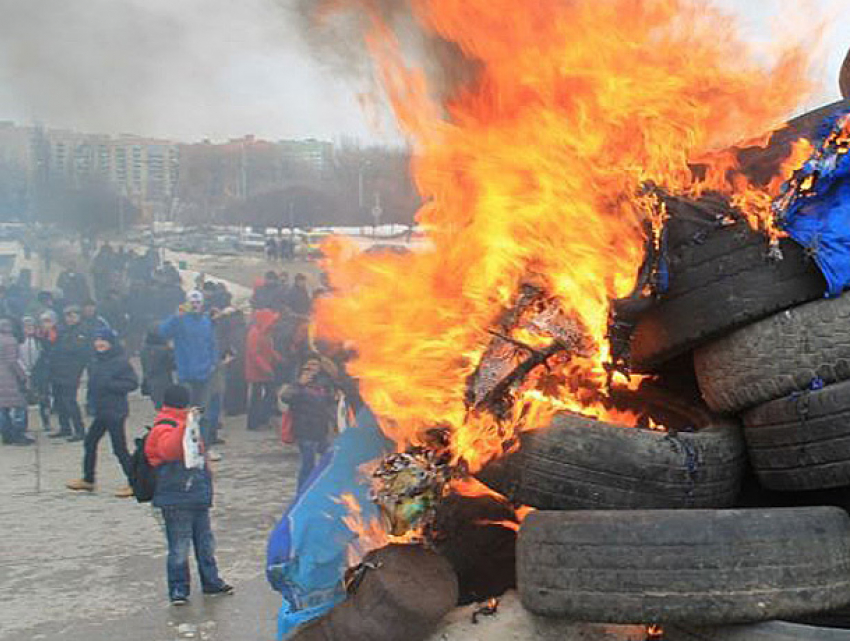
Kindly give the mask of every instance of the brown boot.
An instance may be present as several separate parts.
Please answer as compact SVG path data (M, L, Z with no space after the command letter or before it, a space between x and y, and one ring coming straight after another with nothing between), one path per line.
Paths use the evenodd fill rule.
M119 498L130 498L134 496L132 487L128 486L122 486L115 492L115 496Z
M66 488L76 491L86 491L91 492L95 489L95 485L82 479L74 479L66 483Z

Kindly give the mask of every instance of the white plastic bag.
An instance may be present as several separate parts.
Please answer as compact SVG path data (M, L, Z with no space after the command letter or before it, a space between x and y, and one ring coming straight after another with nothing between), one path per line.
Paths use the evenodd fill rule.
M204 458L201 445L200 416L200 410L194 408L188 413L187 423L183 439L184 465L187 469L202 469L204 466Z

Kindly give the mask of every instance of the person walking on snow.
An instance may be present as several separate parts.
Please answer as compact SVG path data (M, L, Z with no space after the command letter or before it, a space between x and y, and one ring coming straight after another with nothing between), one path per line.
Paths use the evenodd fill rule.
M187 604L190 591L189 550L193 544L203 593L207 595L232 594L234 588L221 579L215 557L215 541L211 526L209 512L213 498L212 478L207 463L200 469L188 469L184 464L183 440L187 422L190 393L184 386L171 386L165 390L163 404L145 444L145 456L156 473L156 487L152 502L153 506L161 509L164 521L168 548L167 567L168 596L172 604L178 606Z
M14 336L14 326L12 320L0 318L0 432L3 444L22 445L29 445L33 443L32 439L28 438L25 433L27 425L27 404L22 389L26 382L26 375L19 358L18 343Z
M164 320L159 327L159 333L167 340L173 340L178 381L190 390L190 402L192 406L208 409L211 393L212 378L218 364L218 354L212 317L204 311L204 296L199 290L192 290L187 296L187 304L180 306L178 313ZM202 438L209 441L210 431L210 418L205 414L201 419Z
M110 329L103 328L97 331L94 341L95 355L89 367L87 405L94 419L86 434L84 444L83 478L69 481L66 485L69 489L79 491L93 491L95 486L95 470L98 444L107 431L110 436L113 451L119 462L129 484L116 491L116 496L126 499L134 495L129 483L132 472L132 460L127 448L125 424L129 411L127 395L138 387L138 378L118 342L116 334Z

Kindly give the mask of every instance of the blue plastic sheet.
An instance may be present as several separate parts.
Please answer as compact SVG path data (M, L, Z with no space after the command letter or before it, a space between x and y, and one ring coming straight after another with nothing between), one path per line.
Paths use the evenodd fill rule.
M785 186L783 195L778 199L776 213L782 226L796 242L803 246L813 258L826 279L828 296L837 296L850 286L850 179L850 155L842 144L836 144L836 140L841 139L842 128L847 129L850 110L844 109L829 116L819 128L815 151L805 164Z
M343 578L348 563L347 548L356 537L342 521L348 509L338 501L343 494L352 494L360 505L362 519L366 522L379 516L378 509L368 498L369 484L360 471L361 466L394 450L393 445L383 436L371 411L364 407L357 414L355 424L340 435L316 468L301 493L288 508L270 536L267 549L266 577L274 589L283 594L283 603L278 618L278 640L300 625L323 614L345 597Z

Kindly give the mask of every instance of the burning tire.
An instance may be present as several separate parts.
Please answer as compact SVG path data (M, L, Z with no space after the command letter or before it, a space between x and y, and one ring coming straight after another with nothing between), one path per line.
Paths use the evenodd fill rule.
M709 628L704 629L692 628L684 628L676 626L665 628L664 638L668 641L850 641L850 630L805 625L781 621L768 621L768 622L749 625Z
M836 507L786 509L607 512L536 512L529 515L520 529L517 552L518 586L524 607L539 615L608 623L683 623L696 626L751 622L791 617L838 607L850 601L850 516Z
M456 606L458 595L457 579L449 562L439 555L418 546L406 545L390 545L367 554L361 567L362 576L349 591L349 597L324 617L304 626L292 638L299 641L350 641L356 639L367 641L397 641L401 639L416 641L424 639L434 630L445 615Z
M631 342L631 365L636 372L651 372L665 362L715 337L789 307L821 297L825 290L825 282L813 261L806 257L803 249L790 239L782 239L779 244L784 258L777 261L768 259L768 243L764 236L753 231L743 222L724 227L706 220L701 229L691 233L691 238L679 238L679 233L673 234L676 227L694 228L690 220L681 221L671 218L670 228L671 248L668 253L669 287L658 303L648 309L638 320Z
M641 395L654 416L666 425L682 428L689 426L697 431L671 433L612 424L570 413L558 414L549 426L523 433L519 451L490 464L478 475L481 480L513 502L547 510L602 509L699 508L732 506L737 498L745 457L743 440L736 424L713 416L697 406L684 403L668 395L643 391Z
M810 388L818 379L827 385L850 378L850 294L838 298L821 300L796 307L743 328L695 352L694 363L700 389L709 407L718 412L733 413Z
M832 488L850 485L850 382L843 382L820 389L772 401L757 407L744 415L744 432L751 463L762 485L773 490L800 491Z

